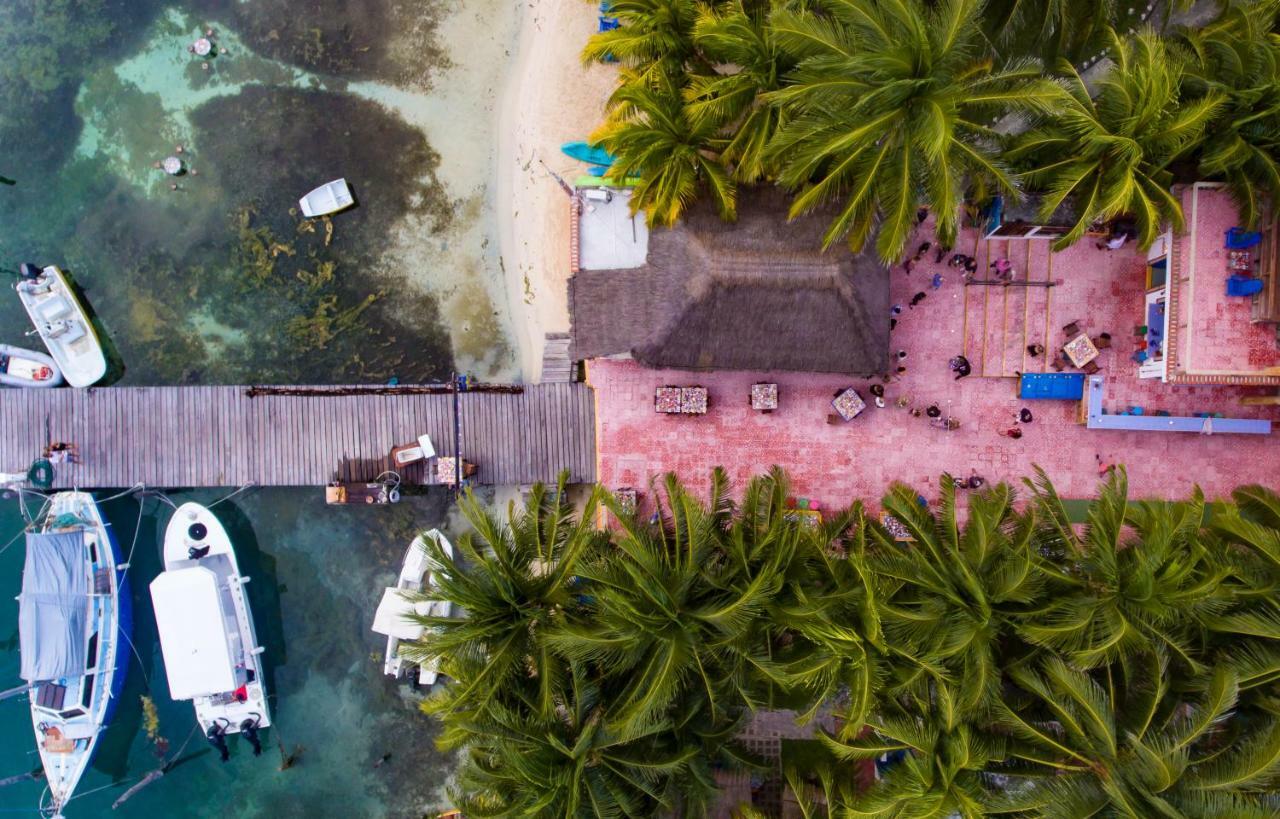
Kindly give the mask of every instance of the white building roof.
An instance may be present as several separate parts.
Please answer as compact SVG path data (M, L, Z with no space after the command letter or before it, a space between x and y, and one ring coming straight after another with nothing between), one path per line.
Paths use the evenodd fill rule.
M231 691L235 688L235 669L226 629L231 625L224 615L216 574L207 568L193 566L164 572L152 582L150 588L171 696L176 700L189 700L206 695Z

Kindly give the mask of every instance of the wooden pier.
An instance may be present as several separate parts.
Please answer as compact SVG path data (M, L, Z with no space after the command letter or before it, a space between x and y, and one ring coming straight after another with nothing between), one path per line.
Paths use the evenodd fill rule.
M447 385L383 387L115 387L92 389L0 390L0 472L25 472L51 442L75 443L80 463L55 465L54 487L104 488L127 487L141 482L157 488L261 486L320 486L332 481L369 481L390 468L390 448L429 434L439 455L455 456L455 435L466 460L479 466L473 484L519 485L554 481L561 470L569 470L571 483L595 482L594 399L591 389L583 384L557 383L455 392ZM436 483L434 475L420 462L397 470L405 484Z

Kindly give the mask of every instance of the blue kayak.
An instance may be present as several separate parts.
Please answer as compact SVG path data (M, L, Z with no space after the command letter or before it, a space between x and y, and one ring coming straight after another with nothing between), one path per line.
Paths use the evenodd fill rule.
M572 158L592 165L605 166L610 166L614 163L615 159L608 151L601 147L592 147L588 143L580 141L563 143L560 150L566 155Z

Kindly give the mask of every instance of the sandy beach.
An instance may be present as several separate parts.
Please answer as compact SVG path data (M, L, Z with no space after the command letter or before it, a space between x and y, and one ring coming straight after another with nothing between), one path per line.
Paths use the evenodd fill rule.
M599 124L605 103L616 80L616 69L605 65L584 66L579 55L587 38L596 30L597 6L578 0L530 0L522 5L517 51L503 92L499 125L497 177L498 216L502 259L515 344L520 352L520 368L527 382L540 378L543 334L569 330L566 286L569 275L569 206L566 194L538 160L569 181L586 169L558 152L562 142L584 138Z

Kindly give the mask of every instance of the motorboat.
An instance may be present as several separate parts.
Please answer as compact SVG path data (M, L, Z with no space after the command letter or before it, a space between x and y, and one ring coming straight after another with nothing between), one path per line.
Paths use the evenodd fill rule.
M414 663L406 658L402 652L402 642L421 640L428 629L415 620L415 616L449 617L453 606L449 601L429 599L433 589L438 589L438 578L436 570L432 569L424 538L429 538L437 543L446 555L453 557L453 546L439 529L433 529L413 539L405 555L396 587L386 587L376 612L372 630L387 637L384 667L384 673L395 678L401 677ZM439 674L439 662L418 663L420 685L428 686L435 683Z
M19 619L21 675L29 684L30 709L50 802L41 806L44 813L58 818L95 754L101 732L110 724L127 676L128 653L122 646L132 634L132 606L125 564L91 494L80 492L63 492L52 495L40 531L28 532Z
M30 388L46 388L58 386L63 383L63 376L55 361L47 354L8 345L0 344L0 384L11 387Z
M264 681L262 659L263 649L258 643L245 585L251 580L240 573L234 548L226 529L208 508L190 501L178 507L166 527L163 548L165 570L149 585L171 698L193 701L198 725L209 742L219 751L224 762L230 757L225 736L242 733L258 755L262 752L258 732L271 724Z
M40 269L25 263L21 267L21 279L16 286L18 294L39 335L68 383L75 388L89 387L104 377L107 371L107 361L99 338L77 296L70 286L64 273L55 265Z
M355 203L354 197L345 179L337 179L324 184L311 191L299 200L300 212L306 217L319 217L331 214L346 209Z

